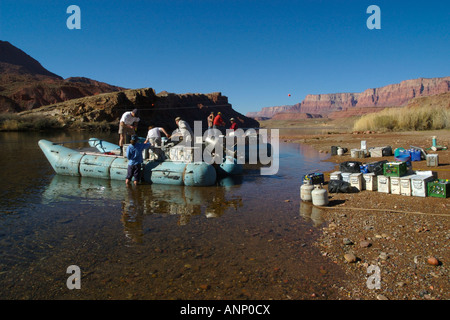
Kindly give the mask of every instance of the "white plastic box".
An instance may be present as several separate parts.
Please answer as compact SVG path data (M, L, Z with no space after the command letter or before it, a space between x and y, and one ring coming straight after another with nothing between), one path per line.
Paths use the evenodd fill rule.
M411 184L411 177L415 175L408 175L406 176L400 177L400 194L404 196L410 196L412 195Z
M183 162L188 163L193 162L194 158L194 148L186 146L175 146L170 149L170 151L169 156L171 161L178 162Z
M359 191L362 191L363 190L362 185L362 173L352 173L350 176L350 183L352 187L356 187Z
M427 195L427 183L436 179L433 175L417 174L411 177L411 192L412 196L422 197L426 197Z
M379 175L377 178L377 188L378 192L386 193L390 193L390 177Z
M396 194L400 195L401 193L401 177L390 177L390 193L392 194Z
M377 175L376 177L375 173L366 173L364 174L363 175L363 189L371 191L376 191L377 189Z
M336 171L330 174L330 180L341 180L342 178L341 171Z
M350 177L351 173L346 172L342 172L341 174L343 182L344 181L350 183Z

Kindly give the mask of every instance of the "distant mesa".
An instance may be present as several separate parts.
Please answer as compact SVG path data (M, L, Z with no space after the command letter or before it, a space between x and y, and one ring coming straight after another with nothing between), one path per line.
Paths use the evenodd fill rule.
M266 118L277 119L290 117L294 119L296 114L305 114L318 115L329 118L338 118L364 114L379 111L387 107L401 107L406 105L410 100L415 98L440 94L450 91L450 77L444 77L440 78L421 78L403 81L397 84L393 84L378 88L368 89L361 93L344 93L322 94L308 94L302 102L294 105L266 107L257 112L251 112L247 113L247 117L258 118Z
M322 115L318 114L302 113L279 112L274 115L271 119L276 120L300 120L309 119L322 118Z

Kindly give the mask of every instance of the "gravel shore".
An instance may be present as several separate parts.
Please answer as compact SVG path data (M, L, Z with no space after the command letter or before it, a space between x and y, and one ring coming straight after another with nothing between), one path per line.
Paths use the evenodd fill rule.
M450 198L422 197L414 197L364 190L356 193L328 193L330 203L323 211L323 232L316 245L324 255L343 268L349 276L344 286L338 288L342 299L417 300L446 300L450 298L450 283L449 272L450 256L449 252L450 234ZM450 179L450 150L433 151L429 149L432 145L432 137L437 136L437 145L450 146L450 130L427 132L377 133L372 132L313 135L290 134L286 136L280 135L282 140L307 144L312 146L321 152L331 153L331 146L339 146L347 148L348 152L342 156L333 155L327 160L336 163L335 172L341 162L353 160L365 163L383 160L394 160L394 156L379 158L351 158L349 150L361 147L361 141L366 141L367 148L387 146L391 146L393 151L397 148L421 147L428 153L437 153L439 157L439 167L427 167L426 160L412 162L412 170L431 170L437 173L439 179ZM324 172L325 182L329 181L330 172Z

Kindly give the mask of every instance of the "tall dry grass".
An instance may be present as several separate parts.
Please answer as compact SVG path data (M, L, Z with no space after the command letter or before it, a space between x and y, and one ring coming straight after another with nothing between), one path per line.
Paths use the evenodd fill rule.
M30 131L52 129L57 129L62 127L62 124L55 119L41 116L37 115L27 115L21 116L17 114L7 114L9 113L0 115L0 131Z
M419 106L399 108L388 108L376 113L374 113L363 116L355 122L353 129L355 131L408 131L415 130L419 131L428 130L450 129L450 108L447 108L439 106L428 106Z
M75 130L102 131L107 131L111 130L111 126L107 121L97 122L87 122L77 121L64 123L58 120L54 117L48 117L35 114L22 115L7 113L0 115L0 131L40 131L69 128Z

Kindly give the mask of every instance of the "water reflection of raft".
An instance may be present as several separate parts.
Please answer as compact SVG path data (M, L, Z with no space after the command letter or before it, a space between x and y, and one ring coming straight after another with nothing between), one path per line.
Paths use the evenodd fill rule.
M40 140L39 145L46 157L57 174L99 178L117 180L125 180L127 172L128 162L126 158L115 155L99 154L80 152L46 140ZM213 166L203 162L193 162L189 163L166 161L160 162L156 161L144 160L143 167L143 178L145 182L159 184L196 186L209 186L215 184L217 175Z
M122 181L91 178L87 177L55 175L42 194L42 203L49 204L63 202L80 201L97 206L105 206L113 204L117 201L121 201L122 205L123 222L126 228L149 215L179 215L178 224L183 225L188 223L192 217L204 214L206 218L216 218L220 217L230 210L236 210L243 206L241 196L230 195L226 192L226 188L219 187L213 188L190 187L169 185L146 185L141 188L125 188ZM224 178L230 183L229 179L237 179L231 176Z

